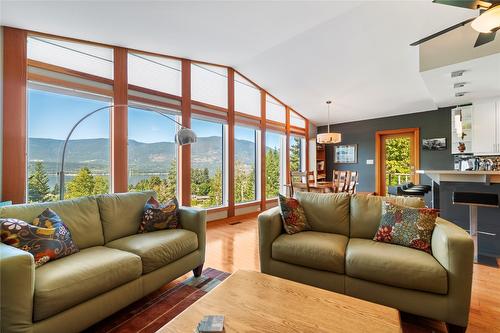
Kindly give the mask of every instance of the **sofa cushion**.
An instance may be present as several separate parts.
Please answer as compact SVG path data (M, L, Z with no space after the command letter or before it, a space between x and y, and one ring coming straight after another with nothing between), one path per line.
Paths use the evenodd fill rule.
M65 224L55 212L47 208L44 212L35 219L32 224L16 219L0 219L1 240L2 242L30 253L34 256L35 267L38 267L52 260L55 260L78 252L79 250L72 240L71 233Z
M99 208L104 236L105 242L107 243L116 239L132 235L137 233L143 215L145 203L152 196L156 197L155 191L147 191L145 192L134 192L114 194L97 195L97 201Z
M417 208L421 208L425 206L425 202L421 198L411 197L383 197L370 195L356 194L351 197L350 204L350 238L360 238L373 239L379 226L381 220L382 202L384 200L388 201L400 206L412 207Z
M145 205L141 222L139 228L138 233L154 232L155 231L167 229L175 229L181 226L179 220L179 211L178 209L179 205L177 199L175 197L166 203L159 203L154 197L150 197Z
M288 234L292 234L303 231L311 229L309 224L306 219L304 211L297 199L292 198L288 198L280 194L279 195L279 202L280 210L284 228Z
M328 194L320 193L298 192L295 195L300 204L303 208L308 222L310 224L313 231L334 233L349 236L349 203L350 199L348 193L332 193Z
M431 254L421 251L397 245L378 242L371 240L355 238L351 238L347 246L346 255L346 274L352 277L391 286L428 292L440 294L447 294L447 272Z
M131 253L100 246L85 249L75 254L48 263L38 268L35 275L34 310L34 320L38 321L49 317L135 279L141 276L142 270L140 257Z
M74 242L78 248L83 249L94 246L103 245L104 243L103 231L96 199L95 197L83 197L75 199L53 202L5 206L0 209L0 217L5 218L14 218L25 221L31 222L47 208L53 210L64 222L70 231Z
M194 251L198 248L198 242L197 235L192 231L181 229L171 229L133 235L116 240L106 244L106 246L130 252L140 256L142 260L143 270L143 274L145 274L162 267Z
M306 231L291 235L285 234L280 235L272 244L272 258L276 260L320 270L328 271L343 274L344 272L344 265L345 251L348 240L346 236L335 234L310 231Z
M382 207L382 215L380 225L373 240L400 245L424 251L431 253L431 239L438 214L437 210L429 208L415 208L398 206L390 202L383 202Z

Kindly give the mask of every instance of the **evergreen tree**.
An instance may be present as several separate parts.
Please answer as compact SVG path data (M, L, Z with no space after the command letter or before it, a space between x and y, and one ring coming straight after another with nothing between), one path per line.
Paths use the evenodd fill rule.
M191 186L192 194L198 196L205 196L209 195L210 189L210 180L208 167L203 169L192 169L191 174Z
M36 162L32 173L29 177L28 182L28 198L29 202L40 202L49 200L50 188L48 184L49 182L48 176L46 172L42 162Z
M223 184L222 173L221 169L217 169L215 172L214 177L210 179L210 187L208 195L209 195L210 199L210 206L218 206L222 205L223 201Z
M78 173L73 180L70 181L67 185L67 189L65 195L66 199L92 195L94 194L95 180L89 168L84 166Z
M54 186L53 190L52 191L52 195L59 196L60 188L59 183L56 183Z
M171 162L169 169L167 173L167 177L166 182L167 182L166 195L170 198L172 198L176 196L177 183L177 162L174 158Z
M240 161L235 161L235 202L238 203L254 200L255 198L255 170L253 166L248 170L248 166L246 166Z
M293 171L300 171L301 148L301 139L296 137L291 137L292 141L291 140L290 153L290 170Z
M109 192L109 186L107 177L101 176L97 176L95 177L94 178L94 185L93 194L95 195L100 194L104 194Z
M278 196L280 188L280 161L279 150L274 148L267 149L266 156L266 198L272 198Z

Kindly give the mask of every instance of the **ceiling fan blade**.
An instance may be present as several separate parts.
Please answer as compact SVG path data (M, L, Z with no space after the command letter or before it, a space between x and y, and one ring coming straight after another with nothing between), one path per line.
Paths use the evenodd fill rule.
M489 8L488 4L494 4L498 2L499 1L492 0L494 1L488 0L483 1L479 0L473 0L469 1L465 0L433 0L434 3L453 6L472 9L485 8Z
M489 33L480 33L474 45L474 48L488 43L494 40L495 38L496 32L493 32Z
M471 18L452 26L433 34L417 41L410 44L410 46L416 46L420 44L430 40L448 32L465 25L475 19L475 17Z

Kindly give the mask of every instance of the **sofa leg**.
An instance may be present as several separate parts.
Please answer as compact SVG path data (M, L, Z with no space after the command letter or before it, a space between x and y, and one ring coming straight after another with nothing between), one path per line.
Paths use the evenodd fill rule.
M466 331L466 327L459 326L454 324L446 323L446 325L448 333L465 333Z
M197 277L201 276L203 268L203 264L202 264L199 266L194 269L193 268L193 273L195 277Z

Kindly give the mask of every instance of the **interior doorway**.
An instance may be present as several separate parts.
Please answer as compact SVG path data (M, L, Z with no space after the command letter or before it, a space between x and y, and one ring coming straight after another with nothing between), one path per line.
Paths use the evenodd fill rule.
M376 131L376 194L383 196L387 195L388 186L401 184L408 182L419 183L419 174L415 171L419 169L420 155L419 157L420 149L419 128L407 128L403 129Z

